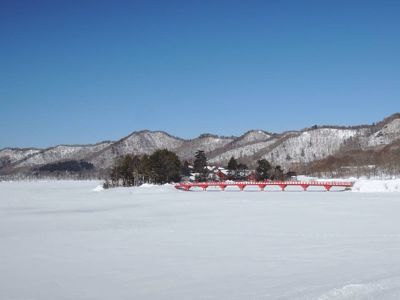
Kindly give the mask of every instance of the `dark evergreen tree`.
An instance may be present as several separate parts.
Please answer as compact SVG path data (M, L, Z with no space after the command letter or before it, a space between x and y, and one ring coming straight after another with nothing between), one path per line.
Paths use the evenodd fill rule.
M238 163L236 159L232 156L229 161L227 167L228 171L236 171L238 168Z
M136 155L132 155L128 154L120 158L110 172L110 181L109 186L120 186L118 185L127 186L132 186L139 185L143 183L142 169L142 158Z
M203 150L199 150L195 153L194 168L194 172L198 173L202 173L206 167L207 165L207 159L205 154Z
M194 168L194 172L199 174L196 179L198 181L206 181L208 176L207 161L206 155L205 155L204 151L200 150L199 150L195 153Z
M46 164L38 168L38 171L43 172L80 172L84 171L93 170L94 168L93 164L90 163L82 160L80 161L75 160L71 160L69 161L65 161Z
M265 159L261 159L257 161L256 176L257 180L265 180L270 178L271 166L271 164Z
M285 180L285 176L283 171L281 167L281 165L280 167L279 165L275 167L273 174L271 177L272 180Z
M186 159L183 164L181 169L181 173L182 175L187 177L191 175L191 170L189 166L189 163Z
M180 161L178 157L175 153L165 149L161 150L157 150L149 157L151 166L151 175L154 183L162 184L172 182L176 182L180 180L180 173L181 165Z
M120 174L119 173L121 180L122 178L122 185L125 186L131 186L138 185L138 172L140 165L141 161L139 156L134 155L130 155L128 154L123 157L120 161L118 170Z
M228 171L228 179L233 180L237 179L236 178L238 167L238 163L236 159L232 156L229 161L227 167L226 167Z

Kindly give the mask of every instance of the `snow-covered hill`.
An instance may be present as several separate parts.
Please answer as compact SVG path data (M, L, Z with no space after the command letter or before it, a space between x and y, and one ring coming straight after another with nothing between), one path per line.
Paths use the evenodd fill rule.
M246 144L242 146L235 147L231 149L221 149L220 153L215 154L211 154L210 163L226 163L231 157L235 157L235 158L244 160L248 159L252 157L260 151L269 147L275 143L279 138L270 138L269 140L260 142Z
M1 160L5 163L9 163L11 164L18 161L22 160L37 153L41 151L40 149L29 148L27 149L10 148L6 148L1 150L0 151L0 160Z
M135 132L124 138L110 145L102 151L94 154L89 160L92 163L98 168L106 168L113 164L116 158L128 154L149 154L158 149L163 149L174 150L180 146L184 142L182 139L174 137L164 132L158 131L143 131Z
M193 139L182 139L161 131L143 131L135 132L116 142L104 142L94 145L62 145L45 149L17 149L7 148L0 151L0 170L6 166L9 172L10 166L16 170L27 169L49 163L66 160L85 160L94 164L97 169L102 169L110 167L118 157L127 154L150 154L158 149L168 149L174 151L182 159L192 159L196 150L204 150L212 163L226 163L231 156L247 161L253 161L257 159L264 158L274 163L286 167L294 163L306 163L351 149L361 150L379 148L394 144L400 140L400 114L395 114L376 124L351 127L317 126L299 131L290 131L278 134L260 130L251 130L238 137L223 137L210 134L205 134Z
M368 146L388 145L389 144L393 142L400 137L400 118L398 118L393 120L385 125L379 130L370 136L368 142Z
M224 149L225 146L235 140L234 138L220 137L215 135L205 134L197 138L190 140L188 140L181 144L181 146L176 149L175 148L177 155L184 159L191 159L194 155L197 150L202 150L208 153L213 151L217 149Z
M250 130L230 143L229 147L238 147L252 143L261 142L265 141L269 139L274 135L272 134L262 130Z
M362 130L354 129L319 128L317 129L307 130L297 135L288 138L278 145L267 151L262 157L275 163L285 166L292 163L309 162L318 159L320 159L338 152L347 140L361 134L362 134Z
M69 160L73 159L78 160L86 159L88 156L105 148L112 144L111 142L104 142L99 144L91 145L79 145L75 146L71 145L61 145L51 148L43 150L32 155L22 160L15 165L15 167L32 167L63 160Z

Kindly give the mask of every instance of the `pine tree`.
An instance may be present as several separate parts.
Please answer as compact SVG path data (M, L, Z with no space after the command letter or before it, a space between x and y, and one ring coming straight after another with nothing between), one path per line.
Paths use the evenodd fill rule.
M274 170L274 172L271 178L274 180L284 180L285 178L284 173L281 167L282 166L277 165Z
M238 169L238 163L236 159L232 156L229 161L227 167L228 171L233 173L237 171Z
M186 160L185 160L181 169L181 174L184 176L189 176L191 175L191 171L189 167L189 162Z
M203 150L199 150L195 153L194 168L194 172L199 174L196 180L201 181L206 181L207 179L208 174L207 165L207 159L205 154Z
M236 178L238 167L238 163L236 159L232 156L229 161L227 166L228 174L228 179L233 180L237 179Z
M257 180L264 180L269 179L270 175L271 168L271 164L265 159L262 159L257 161L258 165L256 169L256 176Z
M202 173L206 167L207 165L207 159L204 152L205 151L199 150L195 153L194 167L194 171L197 173Z
M175 153L165 149L161 150L156 150L150 157L151 170L151 174L155 183L162 184L172 182L176 182L180 180L180 173L181 165L180 161L178 157Z

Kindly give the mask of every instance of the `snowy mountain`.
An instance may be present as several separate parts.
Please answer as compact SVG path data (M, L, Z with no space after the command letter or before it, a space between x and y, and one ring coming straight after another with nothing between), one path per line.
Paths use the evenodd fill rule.
M85 160L91 155L113 144L110 142L103 142L93 145L61 145L37 151L28 156L27 156L11 164L14 169L31 168L54 162L66 160Z
M325 128L317 128L300 132L284 139L278 144L263 150L261 157L273 162L275 164L279 164L285 167L293 163L309 162L315 160L320 159L338 152L349 139L364 134L365 130L363 129L347 129Z
M37 153L41 151L40 149L30 148L25 149L11 148L7 148L0 150L0 168L3 165L7 164L11 164L18 161L22 160Z
M367 145L371 147L372 146L386 145L391 143L398 139L400 135L400 118L396 118L385 124L384 124L382 128L374 133L369 137Z
M262 130L252 130L247 132L230 143L232 144L228 145L233 148L234 147L238 147L252 143L262 142L268 140L274 135L272 134Z
M209 153L217 149L224 149L226 145L227 145L236 139L232 137L222 137L214 135L208 134L203 134L197 138L190 140L188 140L181 144L180 147L176 148L175 151L180 158L185 159L192 159L195 153L199 149Z
M0 150L0 173L25 170L31 170L45 164L69 160L84 160L91 163L98 169L104 169L112 166L116 158L129 153L138 154L150 154L158 149L168 149L175 152L182 159L192 159L196 150L204 150L210 162L216 164L224 164L233 156L245 162L253 162L257 159L264 158L275 164L279 164L285 167L298 163L306 163L348 150L354 150L379 149L400 140L400 114L395 114L376 124L350 127L328 126L316 126L298 131L290 131L282 133L271 133L261 130L251 130L238 137L225 137L209 134L205 134L193 139L182 139L161 131L150 131L146 130L135 132L115 142L103 142L93 145L61 145L45 149L29 149L7 148Z
M128 136L110 145L99 152L94 154L88 158L88 161L94 164L98 168L110 167L114 162L116 158L128 154L150 154L158 149L163 149L174 150L181 146L184 142L184 140L170 135L164 132L158 131L151 132L153 131L143 130L145 131L134 132Z

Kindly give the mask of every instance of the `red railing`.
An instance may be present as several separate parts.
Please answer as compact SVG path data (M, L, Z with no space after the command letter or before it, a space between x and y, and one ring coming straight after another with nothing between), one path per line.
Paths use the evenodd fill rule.
M337 181L264 181L260 182L246 181L242 181L240 182L184 182L176 184L175 188L186 191L188 191L192 188L198 187L203 189L205 191L209 187L219 187L223 192L226 187L238 187L241 192L248 186L257 186L262 191L269 186L279 186L283 192L287 186L296 186L301 187L305 191L310 187L324 187L328 192L332 187L336 187L351 188L355 182Z

